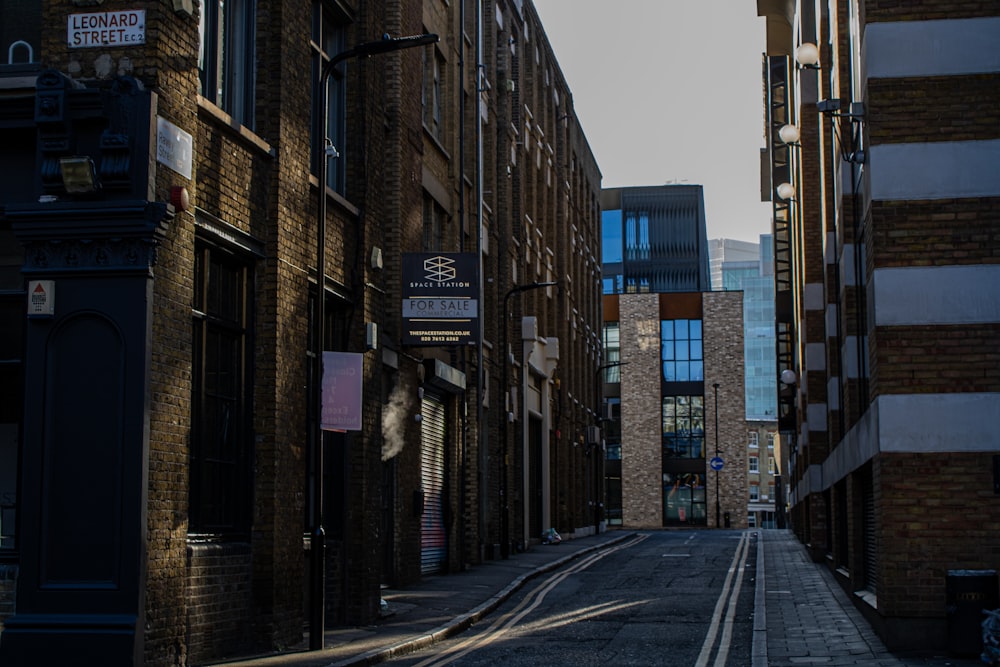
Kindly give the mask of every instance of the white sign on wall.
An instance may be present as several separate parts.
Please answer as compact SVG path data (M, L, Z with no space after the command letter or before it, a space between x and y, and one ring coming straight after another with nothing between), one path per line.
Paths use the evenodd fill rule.
M161 117L157 117L157 132L156 155L158 162L165 165L186 178L191 179L193 146L193 136Z
M145 44L145 10L124 10L124 11L78 14L72 14L68 16L67 36L68 46L72 48L81 48L107 46L129 46Z

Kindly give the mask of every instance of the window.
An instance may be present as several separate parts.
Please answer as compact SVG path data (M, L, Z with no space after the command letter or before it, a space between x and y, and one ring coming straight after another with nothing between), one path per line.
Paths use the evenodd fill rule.
M424 76L422 91L423 122L426 129L439 141L443 139L444 130L443 125L444 89L445 85L444 78L446 71L446 63L441 53L435 47L423 50Z
M662 404L663 448L665 458L684 458L688 459L704 457L704 398L700 396L664 396Z
M200 35L199 67L202 96L215 104L230 115L237 122L252 129L254 125L255 43L256 0L205 0L202 4L199 27Z
M759 434L755 431L748 431L747 434L748 442L748 446L755 449L759 447Z
M773 476L776 472L776 464L774 456L768 456L768 472Z
M773 449L776 435L776 433L770 430L767 434L767 449Z
M684 320L661 320L661 354L664 382L704 381L702 334L702 320Z
M750 456L749 459L749 473L759 473L759 458L756 456Z
M318 173L321 154L327 161L327 187L340 194L345 192L346 110L346 82L342 65L330 74L326 87L326 113L325 124L321 124L317 117L319 113L320 91L314 91L312 125L315 137L325 137L325 142L311 141L312 161L311 166L314 173ZM313 32L311 45L313 52L313 82L318 79L321 67L335 56L346 50L346 29L348 22L344 16L335 12L325 2L313 2ZM324 149L327 144L335 150L328 153Z
M751 484L749 487L749 497L750 501L755 502L759 500L759 485L755 484Z
M190 533L245 536L250 529L252 504L252 473L253 437L250 421L252 412L250 358L252 351L249 323L252 272L248 264L231 254L204 243L198 243L195 257L195 300L193 316L193 356L192 423L190 458Z
M425 193L423 211L423 248L425 252L437 252L444 251L447 236L448 216L443 207L432 197Z
M26 63L40 63L41 48L42 2L25 2L21 0L0 0L0 39L0 52L3 58L2 64L22 65Z
M603 370L603 382L609 384L617 384L621 382L620 349L620 333L619 322L605 322L603 329L603 339L605 366Z

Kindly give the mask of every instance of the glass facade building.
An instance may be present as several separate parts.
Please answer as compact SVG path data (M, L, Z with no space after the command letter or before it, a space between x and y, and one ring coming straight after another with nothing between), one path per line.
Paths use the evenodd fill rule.
M709 291L708 248L703 190L700 185L663 185L602 190L602 252L603 288L604 294L690 292Z

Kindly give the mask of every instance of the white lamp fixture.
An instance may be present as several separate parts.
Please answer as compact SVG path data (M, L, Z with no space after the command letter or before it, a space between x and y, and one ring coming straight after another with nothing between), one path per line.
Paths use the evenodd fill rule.
M796 191L794 185L787 182L783 182L777 186L776 190L777 196L783 200L790 200L795 197Z
M796 372L790 369L786 369L781 372L780 377L781 382L786 385L793 385L797 382L797 377Z
M800 138L800 132L798 127L792 124L786 124L781 127L778 132L779 138L784 144L788 145L797 144Z
M812 43L807 42L802 44L796 49L795 56L796 61L802 68L819 69L819 52L817 46Z

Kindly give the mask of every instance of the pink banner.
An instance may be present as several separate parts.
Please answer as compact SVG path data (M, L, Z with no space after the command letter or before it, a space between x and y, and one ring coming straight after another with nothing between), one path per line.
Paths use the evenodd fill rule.
M363 354L325 351L323 357L322 405L321 426L323 430L342 431L358 431L362 429Z

